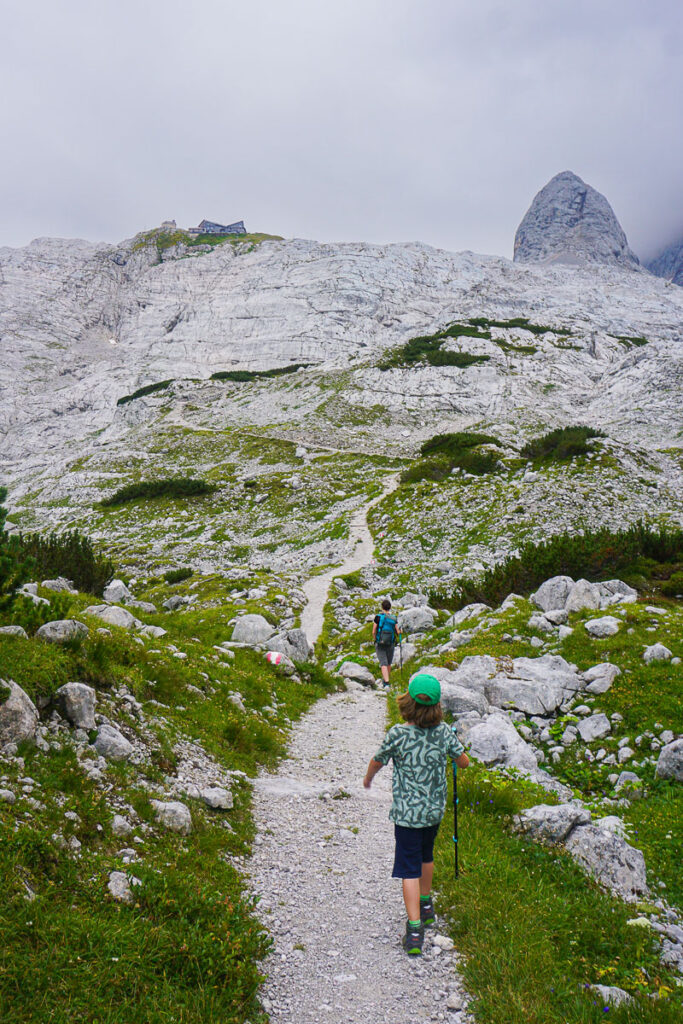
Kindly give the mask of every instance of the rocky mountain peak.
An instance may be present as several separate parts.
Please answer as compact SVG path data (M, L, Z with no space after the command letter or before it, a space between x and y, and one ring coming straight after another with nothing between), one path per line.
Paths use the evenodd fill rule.
M661 277L683 287L683 236L679 240L666 247L653 259L645 264L646 268L656 276Z
M514 245L514 260L518 262L535 262L576 264L599 263L630 267L639 266L639 260L629 247L627 239L607 199L571 171L564 171L552 178L537 194L517 230Z

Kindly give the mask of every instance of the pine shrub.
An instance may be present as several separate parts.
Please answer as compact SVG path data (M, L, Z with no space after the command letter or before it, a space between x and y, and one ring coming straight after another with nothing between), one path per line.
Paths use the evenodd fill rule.
M52 578L62 576L72 581L76 588L91 594L101 595L104 588L114 575L114 566L111 560L103 554L96 551L89 538L75 529L61 534L54 532L45 537L37 533L27 535L19 534L19 542L25 554L31 561L35 573L38 579Z
M29 579L34 567L29 555L24 549L18 536L8 534L5 530L7 510L2 503L8 494L6 488L0 486L0 608L5 608L11 603L13 591Z
M193 570L190 568L184 567L186 568L180 568L164 573L164 578L167 583L172 584L178 583L190 578L193 574Z
M152 481L142 481L128 485L118 490L100 503L101 507L112 507L139 499L172 498L181 498L193 496L201 496L213 493L217 487L202 480L182 477L168 478Z
M512 591L527 596L547 579L557 575L568 575L576 579L582 577L595 581L619 577L642 584L644 571L656 578L658 565L662 567L661 575L670 576L672 565L683 560L683 530L654 529L641 521L624 530L613 532L605 528L580 534L567 532L556 535L540 543L529 542L522 546L518 555L490 568L478 579L462 578L455 581L454 590L447 592L433 592L432 599L439 605L455 610L476 601L496 606Z
M588 454L587 439L606 436L602 431L586 426L573 426L554 430L527 443L521 450L522 457L532 460L539 460L549 462L567 461L573 457Z

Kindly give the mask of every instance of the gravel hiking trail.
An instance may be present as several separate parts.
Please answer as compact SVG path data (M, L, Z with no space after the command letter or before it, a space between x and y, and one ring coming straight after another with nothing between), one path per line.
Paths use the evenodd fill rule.
M399 474L392 474L387 480L381 493L370 502L355 511L351 518L349 530L348 547L349 554L343 563L324 573L310 578L302 587L307 599L301 618L301 627L305 632L310 643L314 644L322 631L325 607L331 582L335 578L357 570L370 563L373 556L374 542L368 526L367 518L369 511L398 486Z
M457 956L449 939L437 929L427 930L423 958L409 958L400 947L406 923L400 881L390 877L393 863L393 827L389 819L391 767L380 772L369 791L361 786L365 771L385 732L386 702L384 694L352 684L353 690L320 700L294 727L287 759L282 762L276 775L263 775L255 782L254 811L258 832L248 869L252 891L260 897L258 913L274 939L274 947L263 968L267 978L260 996L273 1024L342 1024L416 1024L443 1019L459 1024L470 1019L466 1011L467 997L456 971Z
M254 813L257 830L253 855L247 866L252 892L259 897L258 912L273 939L273 948L263 967L267 979L261 991L261 1002L274 1024L421 1024L431 1021L469 1022L468 998L456 969L457 955L449 938L439 932L438 899L436 895L437 927L427 931L423 957L408 958L400 946L406 923L400 881L391 878L393 859L393 827L387 816L391 801L391 767L381 771L368 791L361 784L368 762L381 742L386 726L386 696L349 680L347 692L334 694L318 702L293 728L287 756L275 774L262 774L254 784ZM310 580L304 588L309 601L301 621L312 643L318 638L331 579L364 566L372 559L373 543L367 524L367 512L397 485L397 476L390 477L381 495L353 515L349 539L350 555L343 565Z

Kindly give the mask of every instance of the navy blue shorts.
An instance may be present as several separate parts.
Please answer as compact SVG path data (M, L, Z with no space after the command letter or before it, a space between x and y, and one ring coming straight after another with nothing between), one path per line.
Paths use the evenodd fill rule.
M440 822L435 825L419 828L413 828L395 825L395 858L392 877L399 878L421 878L423 863L429 863L433 861L433 848Z

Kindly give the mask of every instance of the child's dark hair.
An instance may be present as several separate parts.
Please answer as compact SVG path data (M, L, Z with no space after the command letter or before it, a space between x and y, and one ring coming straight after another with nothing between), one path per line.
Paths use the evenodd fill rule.
M391 609L391 601L387 598L386 598L382 601L381 606L383 610L387 611Z
M443 713L440 702L432 705L424 705L415 701L410 693L406 692L398 697L397 704L402 717L406 722L410 722L421 728L429 728L439 724L443 721Z

